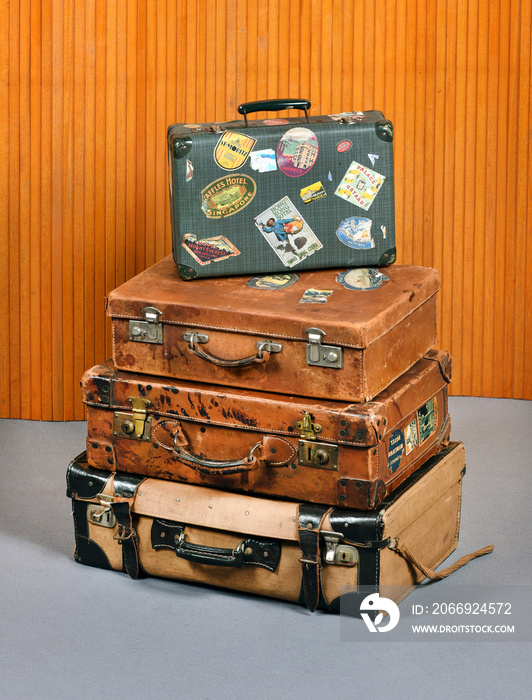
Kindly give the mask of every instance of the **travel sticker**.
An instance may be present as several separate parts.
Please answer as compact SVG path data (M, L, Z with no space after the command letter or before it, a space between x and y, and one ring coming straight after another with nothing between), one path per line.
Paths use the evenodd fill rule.
M252 169L262 173L263 172L268 172L277 170L277 166L275 152L271 149L266 149L252 152L250 156L250 165Z
M185 178L186 176L186 182L192 181L194 169L192 164L187 158L186 163L186 173Z
M233 215L240 211L249 204L255 195L256 191L256 183L252 178L244 174L232 176L226 176L218 179L211 183L201 191L202 205L202 210L207 217L213 219L217 219Z
M263 275L254 277L247 281L246 285L252 288L268 290L276 290L285 288L290 286L299 280L299 275L296 273L285 273L287 274Z
M337 276L336 281L341 284L347 289L356 290L373 290L378 288L385 282L389 281L388 277L375 268L354 268L341 273Z
M300 195L304 203L308 204L321 198L326 196L325 190L321 182L319 181L306 187L301 189Z
M335 192L336 195L365 210L369 209L379 190L386 178L378 173L354 161L353 161L337 188Z
M328 298L333 292L332 290L320 290L311 288L306 290L301 298L298 303L326 303Z
M322 248L322 244L302 217L289 198L286 196L255 218L255 224L269 244L286 267L292 267L300 262L316 251Z
M224 236L220 236L199 240L194 234L188 233L183 236L182 245L189 254L202 266L208 264L226 259L230 257L240 255L240 251Z
M418 419L414 418L407 427L405 431L405 446L406 444L405 452L407 455L417 446L418 442L417 424L417 420Z
M370 249L375 247L375 243L371 231L372 220L364 217L350 217L343 220L337 229L336 234L339 240L348 247L355 249Z
M226 170L234 170L240 168L246 161L257 139L234 132L226 131L221 135L214 152L214 158L217 164L222 168Z
M295 127L285 132L280 141L277 148L277 160L280 170L289 177L298 177L307 173L313 166L317 160L319 148L317 137L310 129L303 127Z
M432 398L421 408L417 411L419 426L419 433L420 445L436 430L436 406L434 398Z
M337 152L342 153L344 153L348 151L352 146L352 142L349 140L344 140L337 144L336 148Z
M403 434L401 430L397 429L390 435L388 450L388 471L395 472L399 466L405 447L405 443Z

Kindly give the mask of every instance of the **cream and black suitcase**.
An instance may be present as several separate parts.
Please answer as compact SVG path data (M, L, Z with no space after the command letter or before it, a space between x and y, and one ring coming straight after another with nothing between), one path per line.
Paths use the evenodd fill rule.
M397 602L404 597L426 576L441 578L473 558L492 549L486 548L464 558L438 575L431 571L452 553L458 544L462 479L465 465L464 446L454 442L450 447L433 458L372 512L360 512L239 494L117 472L113 473L89 467L83 453L69 465L67 476L67 495L72 498L76 540L75 559L84 564L126 572L133 578L148 575L202 583L302 603L312 610L318 607L338 611L346 586L351 600L363 591L393 588Z

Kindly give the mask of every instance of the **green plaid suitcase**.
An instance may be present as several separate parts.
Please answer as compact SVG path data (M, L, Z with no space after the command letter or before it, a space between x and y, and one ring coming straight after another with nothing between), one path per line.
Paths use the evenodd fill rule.
M169 170L173 256L182 279L243 274L292 273L302 270L341 267L385 266L395 262L395 250L392 124L379 111L349 112L335 115L308 117L310 102L303 100L269 100L242 104L238 109L244 120L222 123L171 125L168 130ZM282 118L248 121L249 112L303 109L306 118Z

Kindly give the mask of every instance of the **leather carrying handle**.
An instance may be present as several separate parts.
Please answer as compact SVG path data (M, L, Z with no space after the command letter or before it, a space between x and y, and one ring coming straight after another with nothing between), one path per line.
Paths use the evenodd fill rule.
M241 541L235 548L224 548L198 544L188 541L185 536L186 524L158 519L153 519L151 531L151 540L152 548L156 550L164 549L173 551L177 557L199 564L238 568L250 565L261 567L273 572L278 566L281 555L281 545L279 541L259 538L249 537Z
M172 453L178 461L200 473L212 475L229 475L253 471L257 469L259 465L259 461L253 453L257 448L262 447L262 442L257 443L246 457L238 459L225 461L221 460L212 460L198 456L186 451L183 447L178 445L176 439L178 434L177 431L174 440L174 448Z
M308 123L309 121L308 114L311 104L308 100L302 99L272 99L270 100L266 100L243 103L239 105L237 109L238 113L244 115L246 125L247 127L247 114L260 111L279 111L287 109L299 109L304 111Z
M211 565L242 568L244 564L244 540L234 549L213 547L186 542L184 530L179 537L174 542L176 555L181 558L197 563Z
M198 347L200 335L194 331L193 332L184 334L184 339L189 342L188 351L208 362L217 366L231 368L239 368L254 364L261 364L268 361L272 352L280 352L282 348L281 344L271 343L267 341L257 343L257 354L250 356L233 360L217 357ZM200 342L206 342L205 340Z

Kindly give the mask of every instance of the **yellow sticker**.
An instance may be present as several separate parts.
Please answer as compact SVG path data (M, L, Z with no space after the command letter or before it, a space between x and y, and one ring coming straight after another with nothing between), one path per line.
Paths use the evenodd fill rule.
M214 158L217 164L222 168L226 170L234 170L240 168L246 161L256 141L256 139L235 132L227 131L221 135L214 152Z

